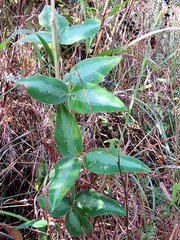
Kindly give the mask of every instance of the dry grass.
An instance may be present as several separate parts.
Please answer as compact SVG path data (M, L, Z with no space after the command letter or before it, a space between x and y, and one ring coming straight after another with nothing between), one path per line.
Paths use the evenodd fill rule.
M180 153L179 144L180 122L180 62L178 57L180 35L178 31L171 31L158 34L131 47L131 51L125 53L121 62L106 78L102 84L110 91L121 98L128 107L135 90L142 63L143 56L147 47L148 49L147 57L154 67L150 67L146 65L130 117L124 133L122 144L122 151L127 154L136 156L149 166L152 171L149 175L135 174L124 174L128 194L130 239L142 239L175 240L180 239L180 215L175 206L171 206L167 196L172 193L172 187L174 183L180 181ZM27 96L23 89L15 89L0 99L0 203L3 210L11 211L31 219L44 217L44 213L35 202L39 193L34 189L36 169L39 163L43 163L48 171L58 159L58 154L53 136L54 124L53 118L55 109L41 104ZM112 47L122 46L156 28L163 28L167 26L180 26L179 18L180 8L174 5L169 7L168 13L159 15L166 5L164 1L158 6L158 0L150 3L129 1L128 6L124 7L111 18L103 31L98 50L99 53ZM23 76L28 76L40 69L40 63L34 52L33 48L30 44L18 45L12 45L16 39L12 39L0 52L0 71L1 75L0 94L4 94L13 87L13 82ZM113 113L111 114L94 114L90 116L81 115L77 116L80 125L84 126L83 134L84 152L94 147L116 144L116 139L120 139L126 117L121 114ZM26 3L22 6L12 3L8 6L4 3L2 8L1 41L5 40L16 28L27 28L38 29L37 22L37 16L41 8L36 6L33 0L31 4ZM119 175L114 175L106 178L102 175L97 176L82 169L76 183L77 191L90 187L103 192L123 205L125 200L124 193ZM93 233L78 239L126 239L125 219L121 217L109 216L102 216L91 219L93 226ZM77 57L82 59L86 57L86 49L84 44L78 45L67 52L62 48L63 71L69 70ZM81 22L83 15L79 4L74 4L72 0L72 4L64 4L60 12L69 16L73 22ZM57 228L56 238L54 234L55 230L52 226L49 230L50 239L72 239L65 229L64 218L61 219L52 219ZM97 10L91 10L89 14L101 17L103 10L103 4L98 1L87 1ZM21 231L25 239L38 239L38 234L35 229ZM0 222L11 225L18 223L17 219L11 218L1 215ZM49 69L45 68L40 70L47 74ZM95 47L96 40L92 44L92 52ZM29 17L34 14L33 18L26 22ZM116 2L112 1L114 7ZM88 56L92 55L91 50ZM109 139L114 139L110 143ZM0 232L4 232L3 227ZM46 59L46 55L42 56Z

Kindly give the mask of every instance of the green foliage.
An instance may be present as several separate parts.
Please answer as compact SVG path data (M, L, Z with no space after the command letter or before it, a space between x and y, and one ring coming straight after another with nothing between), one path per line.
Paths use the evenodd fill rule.
M36 170L35 177L35 182L34 186L36 191L38 191L45 177L46 173L46 168L44 163L39 163Z
M118 161L118 150L113 147L105 149L103 148L95 148L87 152L84 158L84 164L86 168L87 169L92 172L99 174L111 174L119 172ZM122 154L120 154L120 163L121 171L124 172L150 172L150 169L144 164L139 160L133 157Z
M122 58L114 56L112 57L97 57L86 59L82 61L77 64L71 69L69 79L72 85L77 86L81 86L85 83L96 83L96 84L103 80L110 70L118 64L121 59Z
M171 205L173 205L177 203L178 206L180 202L180 197L179 199L180 195L180 193L177 192L180 192L180 181L177 183L175 183L173 184L172 193Z
M52 37L50 32L42 31L38 31L40 32L32 33L30 34L25 37L22 38L17 41L16 43L20 43L31 42L39 44L41 44L41 40L37 37L39 36L44 39L45 42L46 40L46 43L51 43L52 41Z
M121 111L125 110L125 105L116 97L104 89L97 85L92 83L85 83L83 87L77 86L73 88L71 92L70 97L68 100L68 106L74 111L80 113L102 112L108 112Z
M55 133L55 137L58 148L61 154L65 156L66 157L71 157L76 156L80 154L82 150L82 139L79 127L75 119L74 118L67 109L64 104L62 104L58 106L57 113L56 124Z
M74 43L80 41L84 40L96 34L100 27L100 20L90 19L86 19L84 23L83 24L79 24L72 26L69 27L69 24L65 17L62 16L55 11L55 26L58 42L65 45L69 45ZM43 10L39 16L39 22L42 27L46 28L47 31L41 31L34 33L31 30L29 35L24 37L17 41L17 43L24 42L33 42L39 44L41 43L41 41L38 37L37 35L38 35L44 39L47 43L51 43L52 42L52 38L50 30L51 30L50 25L50 6L46 5ZM12 35L18 34L20 33L16 32ZM29 31L25 31L26 34Z
M49 185L48 200L53 212L56 209L65 195L73 185L78 176L78 174L80 170L80 161L76 158L62 158L55 164L49 175L50 180Z
M44 103L51 104L57 104L61 103L65 101L68 95L68 89L66 85L62 82L57 79L53 78L50 78L45 76L41 76L37 75L38 76L31 76L26 78L22 78L15 83L15 86L20 85L22 85L27 91L30 96L39 101Z
M66 216L65 222L66 226L67 229L70 234L74 237L76 237L84 235L84 233L88 233L92 231L92 226L90 222L85 218L76 213L76 211L74 210L70 210Z
M126 211L115 201L111 199L101 195L97 192L92 189L88 189L90 190L84 190L79 193L76 197L75 202L75 207L77 211L81 216L88 217L92 217L100 215L114 214L115 215L126 215Z
M59 42L62 44L66 45L70 45L74 43L85 39L92 36L99 30L100 26L100 20L88 19L87 18L83 24L78 24L70 27L66 27L61 30L58 35Z
M26 88L28 94L35 99L41 102L49 104L58 104L56 121L55 136L56 143L61 156L49 173L49 177L48 192L47 196L40 195L37 200L41 208L48 211L51 216L60 217L66 213L66 227L70 234L75 237L91 232L92 228L91 224L87 218L100 215L112 214L120 216L124 216L127 214L125 209L120 206L117 202L100 194L93 190L84 190L76 195L75 189L71 196L71 200L65 196L68 192L72 193L71 189L74 185L79 173L81 166L80 161L78 158L82 151L82 138L78 124L72 112L84 113L123 111L127 108L120 99L98 85L102 81L112 68L116 66L122 58L118 56L112 57L97 57L84 60L75 65L64 77L64 82L57 79L41 75L27 77L21 79L15 83L15 86L22 85ZM65 45L73 44L91 37L99 31L101 21L93 19L87 19L81 24L70 26L66 19L55 11L55 25L58 42ZM84 164L87 170L100 174L111 174L119 172L118 159L118 151L114 148L105 149L101 148L97 148L91 150L85 154L84 160ZM50 30L50 6L45 6L42 12L39 16L39 24L47 30L34 33L28 32L30 34L16 42L32 42L43 45L53 61L52 51L48 44L52 42L52 38ZM138 159L126 155L120 154L120 168L122 172L150 172L149 168ZM33 221L22 224L18 227L27 227L31 226L44 227L45 221L37 226L38 222Z
M1 42L0 46L0 50L2 50L6 45L8 41L7 40L2 42Z
M22 229L27 228L31 226L37 228L41 228L46 226L47 225L47 221L45 219L41 219L41 220L36 219L34 220L28 221L24 223L17 226L16 229Z
M37 33L37 36L40 40L48 54L51 61L54 62L54 58L52 50L48 44L47 41L43 40L45 39L43 38L39 35Z
M46 29L46 30L50 32L51 31L50 22L50 16L51 12L50 11L50 7L49 5L45 5L42 11L39 15L39 21L40 25ZM59 14L55 11L55 25L57 33L58 33L65 27L69 26L69 22L66 19L66 18Z
M69 198L68 197L64 197L61 201L59 205L53 210L52 209L50 204L49 201L48 202L47 200L48 207L47 205L48 209L48 212L50 215L58 218L64 215L69 211L71 204L71 202ZM39 195L37 199L37 201L40 207L44 210L46 210L46 198L44 195ZM50 199L47 199L48 200Z

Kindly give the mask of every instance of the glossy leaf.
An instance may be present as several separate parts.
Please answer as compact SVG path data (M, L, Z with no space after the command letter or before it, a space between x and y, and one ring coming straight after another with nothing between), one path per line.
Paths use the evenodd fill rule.
M77 214L74 210L71 210L67 213L65 221L66 227L69 233L74 237L78 237L84 235L84 233L90 233L92 230L92 226L90 222L85 218Z
M76 156L80 154L82 150L82 139L79 127L75 119L74 118L63 104L62 104L58 106L56 122L55 135L56 142L59 150L61 154L62 154L66 157L71 157Z
M87 217L91 217L101 215L111 214L118 215L126 215L125 209L124 209L115 201L107 197L101 195L97 192L92 189L87 189L89 190L83 190L76 196L75 203L75 207L78 213L82 216Z
M94 83L98 83L102 80L103 80L105 76L109 73L109 71L117 65L121 58L116 56L111 57L107 56L109 57L98 57L86 59L80 62L73 67L70 72L70 81L72 84L73 85L78 85L82 86L83 83L89 82Z
M68 197L64 197L58 206L53 211L51 207L48 200L48 214L54 217L57 217L58 218L66 214L69 210L71 206L71 203L69 198ZM46 200L44 195L40 195L37 197L37 201L40 207L44 210L45 210L46 206Z
M27 228L31 226L35 227L36 228L41 228L47 225L47 221L44 219L39 219L41 220L37 219L33 219L35 220L28 221L15 227L17 229L22 229Z
M39 22L42 27L46 28L46 30L51 31L50 22L50 13L51 15L50 10L51 12L50 7L49 5L45 5L42 11L39 15ZM58 11L55 11L55 24L57 33L63 28L68 26L69 24L65 17L64 17L61 15L56 12Z
M50 177L49 188L48 197L49 201L52 211L54 211L59 205L66 193L67 193L74 183L77 177L80 170L80 162L78 159L74 158L63 158L58 161L50 172Z
M26 88L28 94L35 99L41 102L49 104L58 104L66 100L68 93L68 89L66 85L61 81L58 80L58 79L46 77L47 76L38 75L36 76L31 76L26 78L22 78L15 83L15 86L20 85L24 85L22 86Z
M106 148L108 149L100 148L95 148L87 152L84 158L84 164L87 170L99 174L112 174L117 173L119 172L118 163L117 165L118 159L118 151L117 149L112 147L113 148ZM121 171L124 172L150 172L150 169L143 163L139 160L133 157L127 155L121 154L120 155L120 161Z
M40 32L32 33L30 34L24 37L23 37L16 42L16 43L20 43L31 42L38 44L42 44L40 39L37 37L39 36L44 39L44 41L48 44L52 42L52 37L50 32L42 31L38 31Z
M88 83L83 86L86 88L78 87L74 87L68 100L68 104L71 109L76 112L81 113L102 112L108 112L121 111L125 110L125 106L120 100L118 97L114 96L110 93L96 84Z
M100 20L94 19L86 19L84 23L75 25L70 27L66 27L62 29L58 35L58 38L61 44L68 45L72 44L79 41L83 40L92 36L99 30L100 26Z

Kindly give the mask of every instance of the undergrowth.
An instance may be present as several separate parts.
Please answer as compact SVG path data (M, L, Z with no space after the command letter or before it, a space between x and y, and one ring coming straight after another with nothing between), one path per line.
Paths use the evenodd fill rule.
M122 179L119 174L107 175L91 173L82 167L75 184L77 193L89 187L115 200L125 208L128 202L128 221L129 239L179 239L180 225L180 150L179 146L180 124L180 62L179 58L180 40L179 29L171 29L174 27L179 28L180 22L180 9L178 3L167 1L123 1L104 1L109 4L106 10L103 1L56 1L56 8L59 13L68 19L71 24L79 24L86 18L98 18L103 22L102 29L92 38L85 41L67 46L60 45L60 78L76 64L84 59L99 56L112 56L121 54L122 58L118 65L104 78L100 85L117 97L127 106L127 111L108 113L74 114L80 127L83 139L83 153L98 147L115 147L120 146L122 153L138 158L151 169L151 173L122 173ZM59 218L46 216L46 211L42 210L36 200L42 191L46 190L42 183L42 179L52 168L58 160L59 155L54 138L55 120L57 113L57 105L48 106L30 98L23 87L14 88L14 84L18 79L32 75L40 74L55 77L55 72L46 50L31 43L25 43L15 44L23 35L16 35L6 42L13 32L19 29L30 29L37 32L40 28L38 17L46 2L26 1L21 4L11 1L4 1L1 6L0 65L1 78L0 87L0 201L1 209L29 219L48 219L49 223L47 234L50 239L73 239L65 228L65 217ZM126 220L124 216L106 215L90 218L93 228L92 232L77 239L127 239L127 231ZM12 230L11 226L22 224L22 218L18 219L12 215L0 214L0 239L40 239L40 231L33 227L20 230ZM147 33L158 30L156 34L142 38ZM167 31L158 32L163 28L172 28ZM109 16L104 23L104 16ZM123 187L124 180L126 192Z

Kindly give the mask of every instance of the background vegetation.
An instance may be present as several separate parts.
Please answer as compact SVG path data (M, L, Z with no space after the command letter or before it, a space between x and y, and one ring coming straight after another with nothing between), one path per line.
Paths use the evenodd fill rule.
M129 209L128 224L130 235L129 239L180 239L180 151L179 144L180 122L180 62L179 53L180 45L179 41L180 37L179 30L171 29L180 25L180 10L178 1L123 1L94 1L85 1L56 1L56 8L59 13L67 18L71 24L79 24L86 18L96 18L103 21L103 17L108 16L101 29L92 40L68 46L61 46L61 66L60 73L61 77L73 67L78 61L102 54L117 55L128 46L127 50L122 52L122 60L106 77L100 85L121 99L130 110L130 117L126 123L126 113L99 113L87 115L76 114L83 136L83 153L95 147L102 147L117 146L121 138L121 151L125 154L137 157L151 169L151 173L145 174L122 174L125 181ZM36 201L43 188L41 184L42 178L52 167L57 161L59 156L54 138L56 107L44 105L29 97L21 87L10 90L18 79L38 73L49 76L55 76L54 69L50 66L47 52L42 48L37 48L36 44L24 43L13 45L22 35L16 35L5 44L13 32L19 29L30 29L37 32L40 28L38 17L47 1L5 1L1 3L0 64L0 72L1 76L0 89L0 188L0 202L2 210L17 214L32 220L47 217ZM87 188L92 188L110 197L125 206L126 197L119 174L107 176L90 173L83 167L76 182L76 188L77 192ZM93 225L93 232L78 239L126 239L126 224L125 217L113 216L100 216L90 219ZM14 239L37 239L41 236L36 228L26 229L13 231L10 226L18 225L22 222L13 216L0 214L0 236L5 239L5 234ZM60 219L51 217L47 235L52 239L72 239L65 227L64 216ZM139 39L147 33L164 28L169 28L169 30L150 35L140 41ZM107 12L104 12L105 2L108 2ZM143 60L146 53L147 57L145 64ZM100 35L100 41L96 41Z

